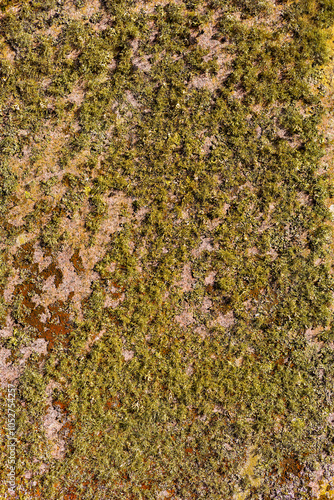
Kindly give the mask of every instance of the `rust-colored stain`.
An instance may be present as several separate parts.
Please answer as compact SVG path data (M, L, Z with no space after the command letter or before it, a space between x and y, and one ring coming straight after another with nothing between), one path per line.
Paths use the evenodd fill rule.
M57 289L59 286L63 281L63 275L62 270L56 267L54 262L52 262L46 269L41 272L40 276L45 279L50 278L48 277L53 276L55 277L54 282Z
M283 460L280 464L282 468L282 472L280 476L279 483L283 484L288 481L291 475L298 476L299 476L303 468L303 465L294 457L287 457L287 458Z
M66 413L67 412L68 404L69 404L68 402L64 402L57 400L53 402L53 406L58 406L62 411ZM69 425L71 424L66 424Z
M70 260L72 263L75 269L75 270L79 275L83 273L85 270L82 259L79 253L79 249L77 247L74 252Z
M77 490L74 486L70 487L68 491L65 493L64 500L75 500L79 498L76 492Z
M66 310L66 305L63 301L58 300L46 307L36 302L42 293L43 281L54 275L55 286L58 287L62 282L63 277L60 269L56 267L54 262L50 263L48 267L41 272L39 270L38 264L32 261L33 247L32 243L28 242L20 247L14 258L14 267L20 270L26 271L26 280L15 286L14 293L14 298L21 299L20 310L20 315L19 322L26 326L33 327L38 338L44 338L48 343L48 352L54 348L55 342L61 342L65 347L68 343L68 335L71 329L70 315ZM42 314L49 318L47 321L42 321Z

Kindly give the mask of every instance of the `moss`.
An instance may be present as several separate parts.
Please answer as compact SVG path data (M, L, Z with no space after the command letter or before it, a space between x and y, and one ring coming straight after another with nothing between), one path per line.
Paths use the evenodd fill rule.
M283 3L278 21L271 23L276 10L271 2L241 0L200 2L196 0L162 5L136 12L133 2L102 2L93 16L87 14L88 2L59 3L24 2L14 14L4 4L0 27L4 51L8 45L15 55L1 63L1 169L0 174L1 218L20 203L20 187L34 176L53 173L51 178L31 184L31 195L41 198L24 211L24 231L33 232L52 263L41 272L32 257L32 242L14 250L13 264L23 281L15 286L12 304L2 304L2 320L9 309L15 325L15 335L7 341L13 353L35 336L49 341L45 372L38 372L38 360L31 359L20 383L22 453L50 465L51 471L35 477L43 498L154 498L164 489L181 498L231 498L240 490L251 499L286 491L293 476L300 491L306 484L301 471L330 454L328 416L331 409L326 387L332 375L332 316L330 308L333 285L329 263L330 215L325 203L332 190L330 177L315 175L324 151L323 137L316 131L323 115L321 91L314 86L317 68L329 61L327 28L332 25L332 3L319 0ZM40 318L47 308L34 302L46 279L54 275L56 287L62 290L64 276L56 264L64 239L63 226L74 226L88 199L90 208L84 224L91 237L89 248L79 233L70 258L79 279L88 279L91 272L83 267L82 250L95 262L91 293L81 305L82 319L69 320L74 294L47 307L52 319L45 325ZM62 385L52 402L69 418L66 460L56 463L43 451L46 445L40 423L45 409L45 383L54 379ZM122 210L123 222L102 249L97 234L107 216L106 194L121 194L131 199L133 211ZM62 143L51 166L47 163L44 126L61 131ZM250 446L256 444L258 483L241 472ZM315 339L325 343L318 348L305 340L305 329L323 328ZM15 227L3 225L4 244L9 250L15 238ZM4 254L0 286L4 291L8 277ZM28 437L24 431L30 418L37 425ZM191 284L183 275L185 264L191 265ZM61 200L51 204L50 193Z
M41 244L46 247L53 249L57 246L58 243L60 238L59 229L60 219L56 216L51 219L51 220L43 229L41 233Z

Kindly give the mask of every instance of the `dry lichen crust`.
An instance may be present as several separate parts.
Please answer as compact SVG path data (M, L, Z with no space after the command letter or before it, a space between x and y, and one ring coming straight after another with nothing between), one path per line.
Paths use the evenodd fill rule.
M271 1L263 0L88 1L82 0L4 0L0 6L0 348L2 436L6 433L6 383L17 385L17 498L69 499L269 500L273 499L332 498L333 418L333 334L331 239L332 168L331 125L326 117L332 108L331 80L324 69L330 64L334 4L332 0ZM0 497L9 498L6 477L7 450L2 442Z

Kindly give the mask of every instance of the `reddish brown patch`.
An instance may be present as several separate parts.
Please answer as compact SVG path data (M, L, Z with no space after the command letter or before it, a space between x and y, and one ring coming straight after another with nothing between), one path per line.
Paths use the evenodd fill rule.
M144 483L141 485L141 489L146 490L150 489L151 487L151 481L147 482L149 483Z
M56 341L61 341L63 345L67 345L70 328L70 320L69 313L66 312L66 306L63 301L58 300L48 306L42 305L41 297L43 284L48 278L53 277L56 289L63 283L63 275L62 270L57 267L53 260L44 270L40 271L38 262L34 262L33 258L34 254L34 248L32 242L28 242L19 248L16 254L13 258L13 266L20 271L25 271L27 277L22 283L18 283L14 288L13 295L17 298L22 298L19 305L20 311L20 317L19 321L24 325L33 327L38 338L44 338L48 343L48 351L52 350ZM46 317L49 318L46 324L44 321Z
M280 465L282 468L282 472L279 480L280 484L284 484L285 482L289 480L291 475L299 476L303 468L303 465L294 457L288 457L281 462Z
M67 412L69 410L67 410L69 402L68 404L68 402L64 402L57 400L53 402L53 406L55 407L58 406L63 412Z
M68 335L70 331L70 321L69 314L64 311L65 304L61 301L57 301L57 302L49 306L49 310L51 313L51 318L50 322L45 329L44 338L49 341L49 350L52 349L56 340L61 341L63 345L68 345Z
M45 279L49 278L51 276L55 276L54 282L57 289L63 280L63 275L62 271L58 268L56 267L54 262L53 262L39 275Z
M67 436L70 437L71 437L74 431L74 427L73 423L70 422L66 422L63 427L62 429L67 432Z
M71 258L70 259L70 263L71 261L78 275L82 274L85 270L82 259L79 253L79 249L76 249L73 254Z
M73 486L72 487L71 486L65 494L64 499L65 500L74 500L78 499L78 496L76 492L77 490L78 489Z

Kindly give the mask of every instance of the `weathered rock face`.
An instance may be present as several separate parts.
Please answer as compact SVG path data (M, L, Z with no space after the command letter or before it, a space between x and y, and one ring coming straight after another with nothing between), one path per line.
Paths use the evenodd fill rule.
M17 386L18 489L21 496L54 499L97 498L224 499L330 498L333 415L331 388L333 347L331 244L325 228L331 225L332 200L325 173L332 175L332 68L326 67L325 45L333 22L331 2L288 2L235 0L59 1L16 1L0 5L0 369L3 403L0 415L5 422L5 395L8 382ZM7 484L1 475L0 496L7 499ZM6 451L1 449L1 470L5 471ZM326 137L326 151L322 150L319 129ZM321 118L320 99L325 111Z

